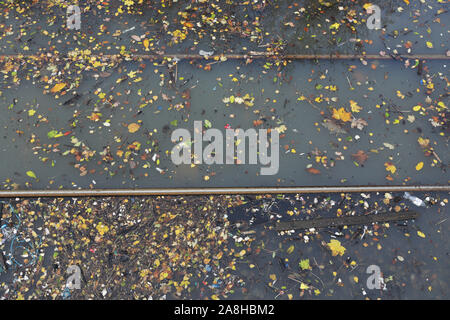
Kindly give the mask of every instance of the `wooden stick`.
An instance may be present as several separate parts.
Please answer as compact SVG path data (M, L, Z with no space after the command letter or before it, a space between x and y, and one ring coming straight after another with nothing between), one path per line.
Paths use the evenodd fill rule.
M307 220L299 220L283 222L278 222L275 227L275 230L280 231L300 229L320 228L331 227L355 225L368 225L375 222L383 222L416 219L418 217L418 213L413 211L403 211L396 213L390 213L374 214L354 216L349 216L329 218L322 218Z

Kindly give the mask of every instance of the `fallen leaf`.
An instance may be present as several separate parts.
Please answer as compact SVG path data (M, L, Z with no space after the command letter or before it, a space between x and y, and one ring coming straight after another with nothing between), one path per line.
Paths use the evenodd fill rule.
M391 164L393 163L387 162L385 163L386 171L392 172L390 173L394 174L396 172L396 168L395 165Z
M340 241L333 239L327 244L332 253L332 256L336 256L338 255L342 256L346 250L346 248L342 246Z
M359 150L356 154L352 154L352 158L356 160L359 164L363 164L367 161L368 157L368 156L363 150Z
M51 90L50 89L51 93L55 93L60 91L67 85L64 83L58 83L60 84L56 84Z
M132 123L128 125L128 130L130 133L134 133L138 131L140 129L140 125L136 123Z
M34 172L30 170L31 171L28 171L26 172L27 176L31 177L32 178L37 179L37 177Z
M309 168L305 170L312 174L317 175L321 173L320 170L313 168Z
M415 167L417 171L419 171L423 168L424 164L423 162L419 162L416 166L417 167Z
M344 122L347 122L351 120L351 113L346 111L345 110L342 106L340 109L333 108L333 113L332 117L337 120L340 120Z
M303 270L307 270L311 269L311 268L310 264L309 259L304 259L299 262L300 269L301 268Z
M352 100L348 101L350 102L350 104L352 112L356 112L354 113L360 112L362 108L357 104L358 103Z

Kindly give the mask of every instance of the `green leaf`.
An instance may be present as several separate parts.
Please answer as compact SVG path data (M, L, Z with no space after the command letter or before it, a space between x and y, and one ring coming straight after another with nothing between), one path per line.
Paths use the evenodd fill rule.
M30 170L31 171L28 171L26 172L27 176L31 177L32 178L37 179L37 177L34 172Z
M302 270L307 270L311 269L310 262L309 264L309 259L304 259L299 262L299 265Z
M52 138L57 138L62 136L64 135L56 130L50 130L52 131L48 132L47 136L51 139Z

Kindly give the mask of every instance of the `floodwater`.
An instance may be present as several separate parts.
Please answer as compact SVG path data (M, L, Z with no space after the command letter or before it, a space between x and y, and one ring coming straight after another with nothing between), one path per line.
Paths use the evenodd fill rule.
M280 72L264 69L264 62L255 61L250 66L233 60L214 64L211 71L203 71L186 62L179 62L176 70L178 77L175 90L160 85L162 77L169 78L167 67L148 65L139 75L142 81L135 83L127 80L117 84L117 79L133 71L141 70L136 62L123 63L123 73L114 72L109 76L96 81L92 73L87 73L76 93L80 96L73 104L64 104L74 96L67 95L57 99L45 94L29 81L24 81L19 87L6 90L0 99L4 107L0 123L2 143L0 151L3 165L0 171L0 180L19 184L22 189L27 182L31 188L89 188L218 186L222 187L243 186L295 186L393 184L448 184L448 139L440 134L442 127L432 127L428 116L412 110L415 105L424 105L425 95L416 69L405 69L400 61L376 61L365 67L359 61L321 62L291 62ZM225 125L246 130L254 127L254 121L260 121L260 128L285 128L284 135L280 139L279 170L276 175L259 175L262 164L174 166L168 152L176 145L171 140L171 133L178 128L185 128L193 134L195 121L206 121L225 134ZM334 130L325 128L324 123L332 118L333 108L351 110L350 101L355 101L362 111L352 114L368 123L360 129L351 127L350 121ZM75 168L75 155L70 153L76 142L82 142L96 153L88 160L80 163L89 172L82 177L79 168ZM434 61L426 63L436 81L435 99L442 100L438 93L445 89L442 75L448 73L446 62ZM426 156L417 141L419 137L430 140L440 162ZM248 95L253 101L253 106L222 102L225 97ZM119 149L125 154L135 140L141 144L140 150L133 150L128 162L116 154ZM362 149L369 157L363 165L357 166L351 156ZM387 180L386 162L392 163L396 168L391 181ZM102 103L96 94L99 90L112 98L110 102ZM129 123L138 123L142 127L135 133L128 133ZM49 132L54 131L70 134L57 138L49 138ZM418 171L414 168L418 162L425 162L424 169ZM106 149L111 155L111 161L102 161ZM31 178L24 173L31 169L38 179ZM188 92L190 99L179 98L181 92ZM311 166L321 174L312 174L306 170ZM98 114L98 119L92 120L92 113ZM29 110L35 110L36 114L29 116Z
M440 103L445 113L447 103L448 64L446 60L437 61L391 60L370 61L348 60L326 61L295 61L279 66L274 60L236 61L211 61L180 61L169 70L167 62L155 61L123 62L95 71L83 71L83 65L70 64L70 71L55 65L54 61L37 68L23 68L19 71L20 85L10 85L10 78L5 77L0 102L3 107L0 122L1 156L0 180L3 189L115 188L289 186L395 184L448 184L448 135L434 106ZM112 20L103 10L92 10L83 17L83 31L93 36L80 38L75 31L64 29L64 9L54 6L39 20L42 10L36 5L30 18L24 19L16 12L9 13L9 19L2 18L7 25L22 30L18 39L13 32L6 32L0 43L4 54L45 52L49 44L44 32L59 35L50 43L64 55L77 47L97 53L117 53L122 46L136 53L145 53L141 43L135 43L131 36L145 34L158 40L154 45L166 52L184 52L213 51L217 54L228 52L264 51L267 44L284 35L279 50L288 53L377 53L381 51L406 54L405 42L410 41L411 53L446 53L448 28L442 23L449 14L442 3L433 8L417 2L406 9L414 13L415 20L406 16L395 2L382 2L382 22L387 32L370 30L361 23L354 34L342 27L333 35L320 35L324 22L342 19L346 12L335 5L324 9L321 15L313 15L315 3L306 1L304 12L288 1L277 3L270 15L266 10L254 10L250 7L225 5L238 18L253 20L257 17L269 36L256 43L232 33L221 33L221 39L214 39L214 32L206 35L196 47L190 38L180 45L170 44L170 37L151 22L155 14L151 9L144 15L121 15ZM277 129L282 132L279 151L279 171L273 175L260 175L261 164L218 165L174 165L169 154L175 144L171 139L171 132L183 127L193 134L195 120L225 132L225 126L233 128ZM66 85L75 87L62 96L51 94L38 79L51 75L62 71ZM333 119L334 112L342 108L360 122L360 128L351 125L351 120L340 121ZM247 95L253 106L222 102ZM185 3L175 3L168 12L168 19L174 18ZM132 133L127 129L130 124L139 124L139 131ZM368 159L358 162L352 155L359 153ZM428 142L428 152L418 142L420 138ZM426 48L426 41L433 41L433 49ZM428 89L427 78L432 82L433 90ZM416 166L423 162L423 169L416 171ZM356 44L354 39L368 39Z

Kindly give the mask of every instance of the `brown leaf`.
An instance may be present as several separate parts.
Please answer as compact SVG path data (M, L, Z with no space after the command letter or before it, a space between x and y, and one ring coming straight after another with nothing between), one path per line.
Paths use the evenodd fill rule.
M360 164L364 164L368 158L368 156L364 151L360 150L355 154L352 154L352 158L358 162Z
M353 118L351 124L351 128L355 128L355 127L359 129L359 130L363 130L364 127L368 125L368 124L364 119L360 118L359 119Z

